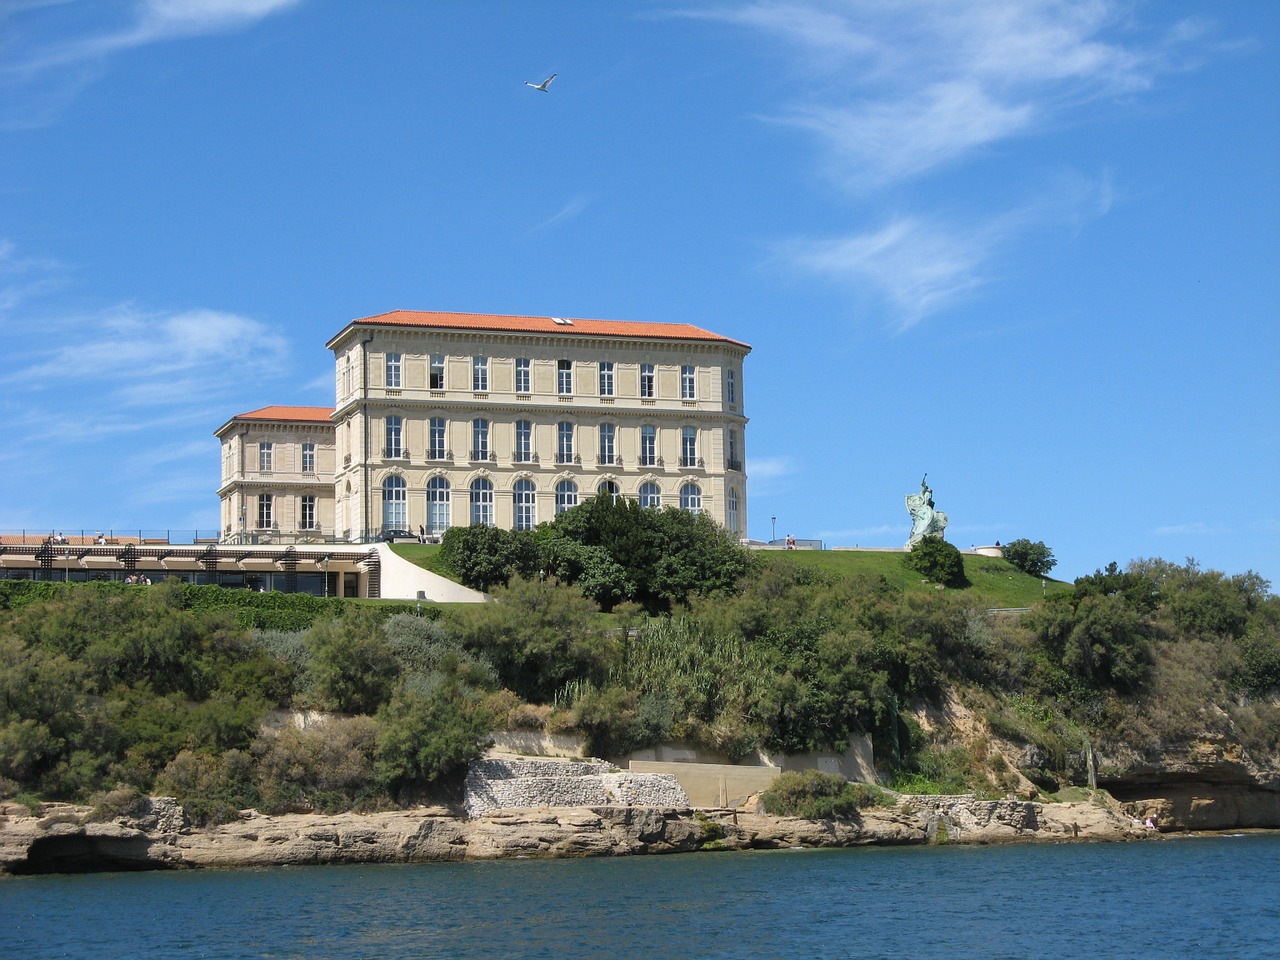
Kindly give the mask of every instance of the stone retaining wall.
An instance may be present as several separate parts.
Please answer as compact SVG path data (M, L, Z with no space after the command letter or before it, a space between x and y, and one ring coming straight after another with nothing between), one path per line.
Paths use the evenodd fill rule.
M619 772L602 761L570 762L509 759L486 759L472 762L466 780L465 806L469 816L476 817L495 810L549 807L606 807L617 806L689 808L689 799L674 777L669 775Z

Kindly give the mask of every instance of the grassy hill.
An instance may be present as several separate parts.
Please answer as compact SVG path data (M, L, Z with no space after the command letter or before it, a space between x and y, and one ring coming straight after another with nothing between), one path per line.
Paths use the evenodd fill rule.
M773 564L794 564L811 568L837 577L882 576L896 588L911 593L930 593L938 590L935 584L923 582L919 574L903 566L901 553L864 550L831 551L798 550L794 551L760 551L755 554L761 562ZM1000 558L964 555L963 560L969 586L956 592L985 607L1026 607L1048 595L1071 590L1070 584L1048 579L1043 587L1040 578L1028 576ZM423 568L447 577L451 576L441 563L439 545L393 544L396 554Z

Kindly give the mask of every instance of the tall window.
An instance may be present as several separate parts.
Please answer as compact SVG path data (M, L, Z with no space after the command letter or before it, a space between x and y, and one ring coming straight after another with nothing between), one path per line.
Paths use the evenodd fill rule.
M517 420L515 426L515 443L514 458L515 462L524 463L532 462L532 423L525 420Z
M640 371L640 394L641 398L653 398L656 396L655 375L655 369L653 364L641 364Z
M575 482L571 480L561 480L555 488L556 500L555 512L558 515L578 504L578 488Z
M561 421L557 425L557 463L569 463L573 461L573 423Z
M316 517L316 497L313 495L303 495L300 501L300 529L305 530L313 530L318 529L318 525Z
M531 363L529 358L517 358L515 362L515 389L516 393L531 393Z
M558 393L561 395L571 395L573 392L573 367L572 360L562 359L557 361L557 379Z
M473 356L473 392L488 392L489 388L489 373L488 358L483 356Z
M736 382L735 371L731 369L726 372L726 387L727 401L730 403L736 403Z
M661 492L659 486L653 482L645 482L639 489L639 504L641 508L659 508L661 504Z
M447 530L450 524L450 485L444 477L434 477L427 484L428 500L428 533L439 534Z
M602 422L599 426L599 455L598 462L603 465L609 465L615 463L615 438L616 428L614 424Z
M407 530L407 486L405 480L398 476L390 476L383 481L382 488L383 501L382 520L382 526L384 530Z
M385 447L384 456L388 458L399 458L402 454L402 418L397 415L388 415L385 420Z
M680 496L680 505L682 509L694 514L701 513L702 507L701 501L702 493L699 486L695 483L686 483L681 487Z
M438 460L446 459L446 427L444 418L434 417L429 419L428 446L428 451L427 455L429 459Z
M614 363L611 361L601 361L599 364L599 395L602 397L614 397Z
M740 463L738 458L736 430L730 428L727 432L727 459L726 468L732 470L740 470Z
M265 472L270 472L273 468L273 444L269 442L261 442L259 445L258 470Z
M273 522L273 497L269 494L262 494L258 496L258 521L257 525L258 529L267 529L271 527Z
M303 443L301 449L301 458L302 456L301 468L304 473L314 473L316 468L315 465L315 443Z
M620 489L617 483L607 480L601 482L597 488L597 494L601 496L608 496L616 503L620 493Z
M482 478L477 478L470 484L470 521L472 525L494 526L494 496L493 485L489 480Z
M434 354L430 356L429 371L429 388L433 390L445 390L445 360L444 355L438 354Z
M730 487L727 493L727 525L729 530L735 533L739 531L739 505L738 494L736 488Z
M489 420L478 418L472 421L472 442L471 461L487 460L489 456Z
M343 396L349 396L352 392L353 388L352 371L352 364L350 355L348 353L344 358L342 383L343 389Z
M520 479L514 486L513 495L514 517L514 530L532 530L536 522L536 502L535 487L532 481L527 479Z
M641 426L639 460L641 466L655 466L657 461L656 448L656 426L647 424Z
M387 353L385 356L385 386L388 388L401 388L401 353Z
M697 465L697 431L695 427L683 427L681 437L681 467L692 467Z
M696 383L695 376L695 368L691 365L683 365L681 368L681 396L682 400L694 400L696 395L695 387Z

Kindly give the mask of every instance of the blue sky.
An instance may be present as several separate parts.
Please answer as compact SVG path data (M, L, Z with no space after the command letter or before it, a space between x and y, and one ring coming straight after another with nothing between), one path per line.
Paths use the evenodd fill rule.
M1280 3L849 0L456 4L323 0L7 0L0 20L0 529L216 528L219 450L211 432L231 415L271 403L332 404L332 359L322 344L351 319L399 308L690 322L754 345L744 374L750 534L822 538L828 545L901 546L911 527L903 502L926 471L957 546L1029 537L1053 548L1063 579L1142 556L1280 578L1280 386ZM524 86L559 73L547 94Z

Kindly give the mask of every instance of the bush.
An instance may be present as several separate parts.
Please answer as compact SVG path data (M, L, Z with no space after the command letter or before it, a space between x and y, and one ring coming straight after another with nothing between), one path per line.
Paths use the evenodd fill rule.
M869 784L852 783L837 775L824 773L814 770L799 772L784 772L759 796L766 812L772 815L797 817L814 820L857 817L859 810L872 807L892 805L893 801L881 790Z
M1033 542L1025 538L1019 538L1005 545L1003 551L1005 559L1017 569L1032 576L1043 577L1057 564L1051 550L1041 541Z
M955 588L960 588L967 585L963 564L963 558L957 548L939 537L928 536L921 540L903 559L906 566L933 581Z

